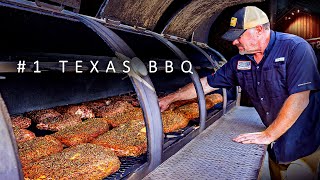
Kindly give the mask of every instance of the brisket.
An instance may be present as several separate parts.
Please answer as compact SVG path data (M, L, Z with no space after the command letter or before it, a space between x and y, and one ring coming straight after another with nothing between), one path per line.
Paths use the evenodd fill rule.
M182 114L183 116L189 120L191 120L199 117L199 113L198 104L196 103L190 103L192 104L187 104L182 106L175 109L174 112L179 113L177 114Z
M13 130L16 140L17 143L20 143L34 139L36 137L34 133L26 129L14 128Z
M129 121L134 120L144 120L143 113L141 108L133 107L130 111L126 111L122 113L119 113L115 115L107 117L105 117L107 121L112 127L116 127Z
M186 100L176 101L170 104L169 108L167 109L169 110L173 110L184 105L193 103L197 102L197 100L195 97L194 99Z
M57 132L52 135L53 136L59 140L64 144L68 146L74 146L80 144L89 142L100 135L108 131L109 127L108 123L105 118L90 118L90 119L71 127L70 126L63 129Z
M46 109L42 110L37 110L26 113L26 116L30 118L33 122L37 123L41 123L48 120L49 118L49 120L56 117L61 116L61 114L55 110L53 109Z
M129 103L125 101L116 101L116 102L109 104L111 105L100 107L97 111L97 117L112 117L117 115L120 114L131 111L131 110L135 108Z
M108 176L117 171L120 167L120 162L117 156L109 149L104 148L93 144L82 144L77 146L68 148L59 153L54 154L46 157L38 161L31 163L28 167L24 169L24 177L32 179L82 179L99 180L104 178Z
M187 126L189 122L189 119L183 116L183 115L170 110L168 110L161 113L163 126L163 132L166 133L173 132L183 128Z
M74 126L82 122L80 115L78 115L64 114L64 115L56 117L49 119L46 120L48 121L45 121L36 125L37 128L41 130L47 130L54 131L58 131L70 126Z
M62 151L63 147L62 143L55 138L49 135L42 137L37 137L31 140L20 143L18 143L18 147L20 159L22 166L26 166L29 163L37 160L41 158L49 155L55 153Z
M211 108L215 105L219 103L223 102L223 98L220 94L216 93L212 94L210 94L205 96L206 104L206 108L207 110ZM169 108L167 109L172 110L173 110L184 105L193 103L197 103L198 101L195 97L194 99L186 100L177 101L170 104Z
M115 152L117 156L121 157L126 156L138 156L146 152L147 150L147 144L146 131L144 123L144 121L138 120L132 120L113 129L100 136L91 142L91 143L103 146L107 148L109 148Z
M206 98L206 108L207 110L210 109L217 104L223 102L223 97L219 94L215 93L215 94L206 95L205 100Z
M76 115L80 115L82 119L89 118L94 118L95 116L92 110L86 106L84 105L70 105L68 106L61 106L56 108L57 111L62 114L69 114Z
M192 103L186 104L179 107L177 107L173 110L176 112L184 115L184 116L190 120L194 119L199 117L199 108L198 103L194 102ZM219 103L223 102L223 99L221 95L219 94L209 94L211 95L206 95L205 99L206 101L206 108L207 110L212 108L215 105ZM175 103L178 104L180 103ZM180 104L182 104L181 102Z
M111 101L112 100L104 99L100 99L98 100L92 101L83 103L83 105L84 105L91 109L95 115L96 117L99 108L101 108L101 107L110 105Z
M31 119L26 117L20 116L13 116L12 118L11 116L12 127L15 128L19 128L23 129L28 128L31 124Z
M140 106L139 105L139 103L137 99L130 95L120 95L122 96L117 96L111 97L108 99L112 101L110 102L125 101L131 104L136 107Z

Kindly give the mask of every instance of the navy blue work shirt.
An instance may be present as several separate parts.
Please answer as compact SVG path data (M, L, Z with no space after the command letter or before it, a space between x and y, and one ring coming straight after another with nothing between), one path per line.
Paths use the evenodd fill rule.
M290 162L313 153L319 147L320 143L320 76L317 67L317 59L311 46L303 39L297 36L289 34L271 31L270 41L264 53L264 57L258 65L252 55L236 55L214 74L207 76L208 83L211 87L220 88L224 87L229 88L238 85L247 93L263 122L267 127L277 118L278 114L286 99L292 94L308 90L311 90L308 105L294 124L287 132L274 142L271 152L274 156L274 160L279 163Z

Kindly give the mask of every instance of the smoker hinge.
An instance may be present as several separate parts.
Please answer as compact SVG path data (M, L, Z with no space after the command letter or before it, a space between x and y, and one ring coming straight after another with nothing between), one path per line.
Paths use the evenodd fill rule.
M162 34L160 35L168 39L179 42L185 42L188 41L184 38L179 37L177 36L166 34Z
M120 26L121 22L121 21L111 19L107 19L105 20L107 24L110 24L116 26Z
M209 46L205 43L194 41L192 41L192 43L202 48L206 48Z
M145 31L148 30L144 27L134 25L133 28L138 31Z

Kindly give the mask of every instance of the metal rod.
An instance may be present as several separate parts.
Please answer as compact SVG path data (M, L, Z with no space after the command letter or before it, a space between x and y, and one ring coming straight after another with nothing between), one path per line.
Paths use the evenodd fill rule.
M217 62L211 58L211 56L202 49L196 45L190 42L187 42L187 44L188 44L192 47L197 50L206 57L209 62L210 62L216 72L218 70L219 66L217 66ZM200 132L204 130L206 125L205 126L206 122L204 121L202 122L200 118ZM200 110L200 107L199 108Z
M226 59L221 53L209 46L207 46L207 49L211 50L213 52L220 57L223 62L225 63L228 61Z
M223 90L223 113L224 115L227 111L227 101L228 101L227 97L227 93L226 88L221 89Z
M240 106L241 98L241 87L239 86L236 87L237 95L236 106Z
M214 60L213 60L211 56L202 49L196 45L190 42L187 42L187 44L188 44L197 50L204 55L211 64L213 67L216 72L219 68L219 64Z

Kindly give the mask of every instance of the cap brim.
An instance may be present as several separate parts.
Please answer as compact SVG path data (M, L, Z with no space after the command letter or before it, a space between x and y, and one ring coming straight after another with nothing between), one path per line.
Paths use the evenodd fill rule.
M233 41L237 39L243 34L245 30L243 29L230 29L221 37L224 39L228 41Z

